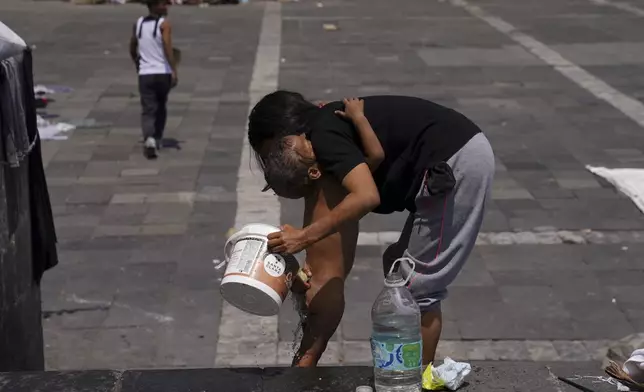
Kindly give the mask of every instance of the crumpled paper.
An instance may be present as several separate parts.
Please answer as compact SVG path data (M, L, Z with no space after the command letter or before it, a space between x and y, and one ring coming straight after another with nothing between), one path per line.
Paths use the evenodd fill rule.
M456 390L464 384L466 378L471 372L471 365L463 362L457 362L448 357L446 357L442 365L434 368L431 363L426 369L422 377L423 388L427 390L439 390L443 389Z

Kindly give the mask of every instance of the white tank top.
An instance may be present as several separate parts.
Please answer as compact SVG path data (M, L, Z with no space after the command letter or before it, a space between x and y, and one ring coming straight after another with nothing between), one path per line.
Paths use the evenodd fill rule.
M139 75L162 74L171 74L172 70L167 60L164 52L161 26L165 18L142 17L138 19L135 32L138 39L139 63Z

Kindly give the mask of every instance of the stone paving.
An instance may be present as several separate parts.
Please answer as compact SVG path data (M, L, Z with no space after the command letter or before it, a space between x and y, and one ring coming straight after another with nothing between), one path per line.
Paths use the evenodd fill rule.
M68 140L45 142L44 156L60 242L61 264L44 276L43 297L47 364L53 369L289 364L297 318L289 301L278 319L244 318L235 312L222 325L222 302L218 290L220 272L212 269L211 259L221 257L225 232L237 222L247 193L259 192L263 183L257 174L256 189L240 189L237 176L245 170L243 138L246 115L254 97L251 87L267 9L281 18L279 87L300 91L314 101L369 94L405 94L425 97L461 110L484 128L498 156L496 180L478 246L445 303L445 329L439 354L472 360L547 360L584 361L600 358L608 342L644 330L644 305L639 299L644 291L644 219L632 202L586 170L585 166L644 167L644 129L613 105L591 94L510 38L453 1L323 0L279 3L256 2L241 7L172 7L176 46L183 50L179 87L171 94L167 147L157 161L146 161L141 155L138 100L135 75L127 53L128 35L140 6L84 7L54 2L1 2L1 19L35 46L36 82L72 86L73 93L57 95L47 111L67 121L92 119L101 124L72 131ZM488 15L502 19L630 98L644 98L644 31L642 15L596 0L489 0L476 2ZM323 362L349 364L368 363L369 310L381 286L380 253L402 227L404 214L383 217L369 216L363 222L357 260L347 286L347 312ZM271 331L261 338L229 346L226 357L216 358L220 333L232 340L263 329ZM282 223L301 224L301 203L282 200L277 204ZM619 3L644 8L637 0ZM337 25L335 32L322 28L329 23Z

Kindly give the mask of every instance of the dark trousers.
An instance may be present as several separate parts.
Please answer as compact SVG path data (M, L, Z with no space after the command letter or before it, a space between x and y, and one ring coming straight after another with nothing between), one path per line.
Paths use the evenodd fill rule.
M151 75L139 75L139 89L142 108L142 115L141 122L144 140L150 137L160 140L162 139L165 127L167 115L167 110L166 106L169 93L171 89L172 79L170 74L155 74Z

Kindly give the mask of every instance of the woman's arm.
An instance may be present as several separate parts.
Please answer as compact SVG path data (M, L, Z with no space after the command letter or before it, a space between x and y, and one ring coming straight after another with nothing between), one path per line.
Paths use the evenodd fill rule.
M337 231L343 225L353 221L357 221L377 207L380 203L379 193L368 166L363 162L350 171L343 179L342 185L348 193L329 213L300 230L294 228L290 226L284 226L280 232L272 233L268 236L269 241L268 246L271 252L279 253L294 254L318 242Z
M305 241L308 246L321 240L333 233L341 226L346 223L352 221L358 221L363 217L374 209L379 206L380 202L379 193L369 169L365 163L357 166L345 176L342 182L343 187L347 190L347 194L342 201L325 216L303 229Z
M342 100L345 106L345 111L336 111L335 113L346 119L351 121L357 130L363 146L365 154L365 161L373 173L385 158L385 154L381 144L364 113L364 101L356 98Z

